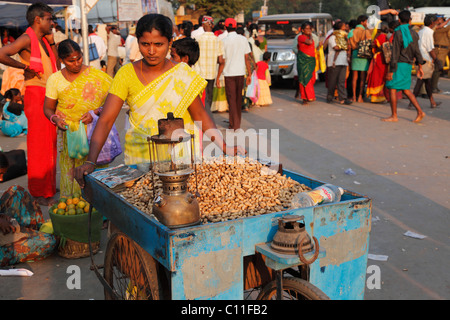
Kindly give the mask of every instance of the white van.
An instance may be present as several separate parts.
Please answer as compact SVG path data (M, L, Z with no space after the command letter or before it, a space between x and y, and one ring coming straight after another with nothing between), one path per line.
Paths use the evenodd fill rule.
M294 40L297 35L302 24L307 21L312 23L314 28L314 33L318 36L320 40L323 40L328 31L332 28L332 15L325 13L294 13L292 14L280 14L261 17L258 21L258 28L265 32L265 36L267 40L267 51L271 53L271 58L269 64L269 68L272 78L293 79L296 72L295 67L296 55L292 49Z

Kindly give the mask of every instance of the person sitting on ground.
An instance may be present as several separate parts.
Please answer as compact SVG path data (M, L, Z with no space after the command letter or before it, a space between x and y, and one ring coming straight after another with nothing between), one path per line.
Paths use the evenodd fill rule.
M1 104L2 106L2 119L0 122L0 129L4 135L10 137L14 137L25 134L27 133L28 123L27 119L24 112L23 98L19 89L13 88L5 92L5 97Z
M10 266L18 263L41 260L51 255L56 247L57 243L56 237L52 234L39 231L41 227L45 222L42 213L41 208L28 192L21 186L12 186L4 193L0 199L0 267Z

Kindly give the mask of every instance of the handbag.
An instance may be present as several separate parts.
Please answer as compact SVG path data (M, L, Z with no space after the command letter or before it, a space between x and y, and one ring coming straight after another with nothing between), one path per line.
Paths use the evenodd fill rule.
M77 159L81 159L88 155L89 151L89 146L87 138L85 126L80 119L79 125L77 130L71 130L70 126L66 132L67 140L67 144L68 154L70 158Z
M382 44L382 51L384 58L386 64L389 64L391 60L392 52L392 44L388 41L387 41Z
M14 150L6 152L0 152L0 182L4 182L27 174L27 162L24 150L18 149L19 150Z
M256 71L253 71L251 78L251 82L248 86L246 92L246 97L250 98L250 100L254 103L256 103L258 101L259 95L259 86L258 79L256 73Z
M91 42L91 38L89 37L88 36L89 40L89 46L88 44L89 50L89 61L93 61L99 59L98 50L97 52L96 44Z
M373 56L372 47L371 49L372 41L372 40L367 38L367 34L365 30L365 39L358 42L358 49L357 56L358 58L371 59Z
M118 156L122 153L122 148L121 146L119 134L116 128L115 124L114 124L107 138L103 147L98 156L96 163L99 165L103 165L111 163ZM93 132L97 123L98 117L92 110L89 112L94 120L87 125L87 131L88 141L90 142Z

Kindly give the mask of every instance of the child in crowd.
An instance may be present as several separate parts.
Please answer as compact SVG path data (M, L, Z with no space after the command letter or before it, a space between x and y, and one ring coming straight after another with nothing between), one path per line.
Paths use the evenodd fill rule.
M268 105L272 104L272 100L269 86L271 85L271 80L268 63L271 56L271 52L265 52L262 57L262 61L257 62L256 67L256 72L260 89L258 99L255 105L256 107Z
M107 69L106 62L103 60L100 61L101 67L101 71L105 72L105 74Z
M348 34L344 29L346 24L342 23L342 27L340 29L336 30L333 31L333 36L334 34L335 38L336 45L339 49L335 55L334 54L333 67L335 67L335 62L337 58L341 51L347 51L348 49Z
M11 137L15 137L22 134L26 134L28 125L26 115L25 117L23 102L23 98L19 89L13 88L6 91L4 97L3 101L0 103L2 111L1 116L2 120L0 122L0 129L4 135Z
M170 55L175 62L183 62L187 64L191 67L198 61L200 53L199 45L198 45L197 41L191 38L183 38L173 42Z

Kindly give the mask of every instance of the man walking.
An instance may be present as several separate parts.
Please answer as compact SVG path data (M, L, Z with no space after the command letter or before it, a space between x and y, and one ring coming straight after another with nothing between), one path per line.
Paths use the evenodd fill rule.
M247 39L243 36L236 33L237 24L235 19L231 18L227 18L225 21L225 26L228 33L227 37L223 39L224 47L224 54L225 64L224 68L225 88L229 110L229 129L236 130L240 128L241 120L242 98L244 84L246 72L247 70L247 84L249 84L251 79L251 70L249 56L251 50Z
M199 59L195 66L195 70L208 82L207 86L205 90L205 108L212 118L211 108L213 96L214 81L216 82L216 86L220 87L219 79L223 71L225 64L224 56L223 42L216 37L212 31L213 27L213 18L209 16L204 16L203 19L202 25L205 32L196 39L199 45L200 53ZM219 65L217 69L217 64Z
M108 46L107 73L109 76L114 77L120 65L119 62L119 51L118 49L121 44L121 39L120 32L117 26L112 26L109 28L108 39Z
M37 199L40 205L50 205L56 200L52 199L56 192L56 127L48 121L43 112L47 79L53 73L57 71L57 52L52 32L53 22L53 9L44 3L34 3L27 10L26 17L30 27L15 41L0 49L0 63L14 68L23 69L25 80L24 109L28 122L27 146L28 170L28 188L31 195ZM10 57L19 53L22 62L17 61Z
M450 18L446 20L440 15L437 20L433 36L434 36L434 43L435 51L437 58L439 67L434 70L432 78L432 87L433 93L440 93L441 91L438 87L439 79L441 75L442 70L445 64L446 58L450 50L450 26L448 25Z
M424 62L418 45L419 37L417 33L410 29L411 15L410 11L404 10L398 14L401 25L395 29L393 44L392 54L389 71L386 78L387 79L386 86L390 91L390 104L392 113L390 117L381 119L383 121L394 122L398 122L397 109L397 90L401 90L408 98L417 111L417 116L413 122L419 122L424 118L425 114L420 107L414 94L410 91L411 83L411 77L412 65L415 58L418 65L417 77L422 79L423 73L422 66Z
M419 38L419 46L422 57L425 62L422 67L423 71L423 75L422 78L418 78L414 90L414 95L417 97L423 85L424 85L429 99L431 104L431 108L435 108L441 103L435 101L433 96L432 87L432 77L435 66L436 56L433 37L433 27L437 19L436 15L426 15L424 21L424 27L418 32Z
M92 25L89 25L88 28L88 44L94 44L97 50L98 56L98 58L89 62L89 65L101 70L101 65L100 61L105 57L107 52L107 48L105 42L100 36L95 33Z

